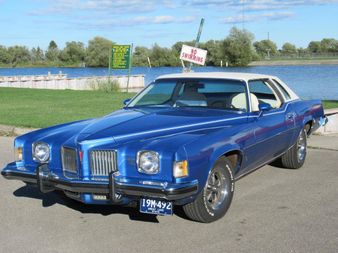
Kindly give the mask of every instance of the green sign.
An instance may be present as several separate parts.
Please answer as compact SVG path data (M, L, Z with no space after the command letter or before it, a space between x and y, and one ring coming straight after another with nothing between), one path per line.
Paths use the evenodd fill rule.
M112 52L112 58L111 67L113 69L129 69L130 65L130 52L131 48L130 45L113 45Z

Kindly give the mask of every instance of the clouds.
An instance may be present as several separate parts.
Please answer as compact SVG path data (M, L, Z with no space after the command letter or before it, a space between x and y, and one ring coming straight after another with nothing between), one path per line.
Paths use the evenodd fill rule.
M257 22L266 20L273 21L292 18L297 15L297 8L307 6L335 4L338 0L178 0L174 1L168 0L106 0L47 0L44 7L30 12L29 14L37 17L60 16L67 16L70 18L69 23L77 23L82 24L77 20L80 16L83 20L83 26L95 29L105 28L109 26L130 26L162 25L177 24L188 24L195 21L201 17L205 11L214 12L213 19L220 24L233 24L247 22Z
M332 4L338 3L338 0L190 0L185 4L192 6L196 8L216 8L224 10L229 9L233 10L236 14L225 17L219 19L221 23L232 24L247 22L255 22L263 20L268 20L272 21L285 19L290 18L296 15L295 8L305 6L323 5Z
M196 18L195 17L189 16L181 18L176 18L178 17L167 15L168 16L138 16L127 19L102 19L94 21L86 22L80 21L82 22L72 22L79 27L84 27L87 29L105 29L113 27L129 27L147 25L153 25L176 24L183 24L195 22Z
M233 16L224 18L220 20L223 23L228 24L232 24L254 22L266 19L269 20L280 20L289 18L294 16L294 13L292 12L272 12L268 13L252 14L251 14L243 16L244 15Z

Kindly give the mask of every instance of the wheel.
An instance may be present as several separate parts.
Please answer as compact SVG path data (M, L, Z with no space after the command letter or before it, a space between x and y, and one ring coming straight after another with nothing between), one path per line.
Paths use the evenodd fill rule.
M282 165L287 168L294 169L299 169L304 164L306 156L307 150L307 133L306 128L303 128L300 133L297 139L295 144L281 157Z
M234 179L232 171L232 165L229 160L225 157L221 157L215 164L212 170L210 172L206 184L203 189L194 201L182 207L186 215L191 219L199 222L208 223L215 221L219 219L224 216L230 206L232 200L234 189Z

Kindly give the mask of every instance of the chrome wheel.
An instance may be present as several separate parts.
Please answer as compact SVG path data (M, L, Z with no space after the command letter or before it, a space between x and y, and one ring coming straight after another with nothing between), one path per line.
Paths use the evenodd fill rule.
M306 153L306 134L304 130L302 130L298 138L297 145L297 154L298 162L300 162L304 160Z
M229 186L225 176L224 175L218 168L210 173L205 190L204 198L205 196L205 202L210 209L215 210L219 209L229 194Z

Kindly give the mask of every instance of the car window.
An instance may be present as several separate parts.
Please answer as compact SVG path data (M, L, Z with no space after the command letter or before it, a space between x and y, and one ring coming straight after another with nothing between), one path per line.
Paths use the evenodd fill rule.
M139 106L162 106L185 107L202 107L216 109L222 109L240 111L247 111L246 86L244 82L232 80L214 79L161 79L150 85L138 95L129 103L128 107ZM241 97L236 100L238 103L234 105L232 102L234 97L238 96Z
M286 90L277 80L273 79L274 82L279 89L282 93L284 97L286 100L290 100L291 98L290 94L286 91Z
M251 100L255 100L259 103L266 103L270 104L272 108L279 108L281 104L279 99L275 91L263 80L256 80L252 81L249 81L249 88L250 92L254 97L253 96ZM259 106L252 106L256 108L254 111L256 111L258 107Z
M132 102L131 100L130 106L133 106L137 104L138 106L153 105L160 105L164 103L171 98L171 97L176 86L176 84L174 83L164 83L160 86L156 85L153 83L149 85L148 84L147 88L142 91L139 96L137 96Z

